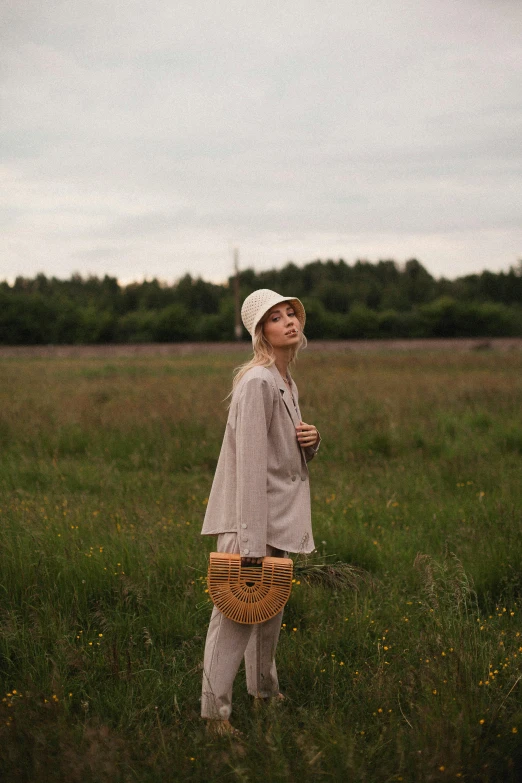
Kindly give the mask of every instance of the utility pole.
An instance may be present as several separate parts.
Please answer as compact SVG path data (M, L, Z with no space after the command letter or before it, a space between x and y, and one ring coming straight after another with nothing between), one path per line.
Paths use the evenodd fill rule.
M240 341L242 337L242 330L240 314L240 299L239 276L239 252L236 247L234 250L234 270L235 274L234 281L234 290L235 312L235 340Z

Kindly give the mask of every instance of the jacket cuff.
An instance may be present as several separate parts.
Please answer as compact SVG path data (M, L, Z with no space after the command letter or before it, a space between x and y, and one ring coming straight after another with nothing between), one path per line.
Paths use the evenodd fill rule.
M315 446L310 446L306 447L305 452L305 453L307 457L307 461L311 460L317 453L319 449L321 441L321 437L319 431L318 434L318 440Z
M251 525L246 523L238 524L238 536L239 554L243 557L264 557L266 554L266 536L258 531L254 532Z
M240 542L240 549L239 553L242 557L246 557L257 558L266 556L266 545L263 547L255 546L249 542Z

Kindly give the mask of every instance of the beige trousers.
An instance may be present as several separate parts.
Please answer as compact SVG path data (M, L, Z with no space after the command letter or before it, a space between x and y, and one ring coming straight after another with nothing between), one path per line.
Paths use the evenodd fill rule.
M254 696L267 697L278 694L279 688L275 660L275 653L282 620L283 610L266 622L250 625L237 623L225 617L215 606L209 624L204 655L201 713L203 718L227 720L232 712L232 695L233 683L243 657L245 661L246 678L248 692ZM240 553L236 533L223 533L218 535L217 552ZM283 551L267 545L266 556L286 556Z

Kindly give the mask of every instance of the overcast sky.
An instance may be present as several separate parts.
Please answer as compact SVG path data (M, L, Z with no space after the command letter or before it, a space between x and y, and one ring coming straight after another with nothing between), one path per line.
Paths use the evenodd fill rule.
M232 247L239 246L241 266L263 269L322 258L420 260L435 277L509 268L522 256L522 2L517 0L224 0L3 0L0 50L1 70L2 156L0 280L43 273L67 278L72 272L116 276L123 282L156 276L171 283L186 272L220 282L231 273Z

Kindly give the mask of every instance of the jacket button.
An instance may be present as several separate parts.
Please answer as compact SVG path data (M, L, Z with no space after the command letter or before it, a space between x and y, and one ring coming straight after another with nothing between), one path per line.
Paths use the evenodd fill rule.
M246 529L247 527L247 526L244 522L241 526L242 529Z
M294 475L290 478L292 478L292 481L295 481L296 480L296 476Z
M250 550L248 548L243 550L243 554L248 555Z

